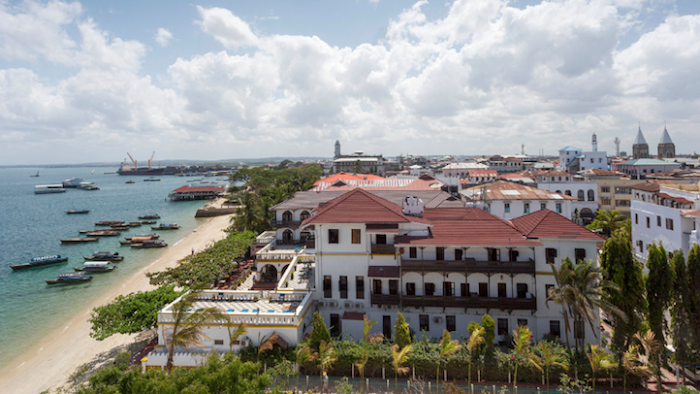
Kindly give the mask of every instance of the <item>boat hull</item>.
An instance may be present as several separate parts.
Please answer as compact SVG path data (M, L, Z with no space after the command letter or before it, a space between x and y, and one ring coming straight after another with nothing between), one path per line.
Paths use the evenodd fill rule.
M89 210L83 210L79 211L66 211L66 213L70 215L71 214L87 214L91 211Z
M123 261L125 257L121 256L108 257L106 256L83 256L84 260L89 261L98 261L96 260L103 261L109 261L113 262L118 261Z
M75 271L78 272L101 273L110 272L116 269L116 267L110 266L112 267L100 268L74 268Z
M46 266L65 262L69 261L68 260L67 256L66 258L56 259L58 260L43 261L34 263L30 263L13 265L9 266L14 270L18 270L30 268Z
M77 243L96 242L100 240L97 238L73 238L71 239L60 239L61 243L71 244L72 243Z
M90 275L86 277L77 279L65 280L51 279L47 279L45 280L48 285L66 285L77 284L91 281L93 279Z

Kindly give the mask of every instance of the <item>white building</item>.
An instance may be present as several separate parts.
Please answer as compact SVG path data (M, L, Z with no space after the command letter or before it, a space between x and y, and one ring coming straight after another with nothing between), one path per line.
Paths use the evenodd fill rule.
M700 226L700 192L697 185L678 185L646 182L631 186L632 193L631 214L632 226L632 238L635 256L642 262L646 262L648 255L648 246L653 242L663 245L666 250L670 252L681 249L686 255L693 244L700 244L700 237L698 233Z
M572 201L572 214L571 219L585 225L594 220L598 207L598 188L596 180L588 180L583 177L559 171L542 171L532 173L536 178L537 188L569 196L576 197L577 201Z
M454 178L468 178L470 170L487 170L490 168L486 165L474 162L467 162L465 163L452 163L442 168L442 173L445 177Z
M574 173L591 169L608 170L608 161L606 151L597 151L597 138L595 134L592 135L592 151L585 152L580 148L568 146L559 150L559 170L565 172Z
M499 180L495 182L481 185L462 190L459 192L466 200L468 204L485 210L502 219L509 220L541 210L547 209L557 213L567 218L571 218L573 213L572 203L578 199L570 196L512 182Z

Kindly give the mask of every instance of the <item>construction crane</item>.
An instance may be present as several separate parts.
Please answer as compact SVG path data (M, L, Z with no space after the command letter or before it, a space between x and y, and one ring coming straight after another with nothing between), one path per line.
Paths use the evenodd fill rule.
M129 153L127 151L127 154L133 163L134 163L135 169L136 171L138 168L137 161L133 159Z
M151 157L148 161L148 168L150 171L151 167L151 164L155 154L155 151L154 151Z

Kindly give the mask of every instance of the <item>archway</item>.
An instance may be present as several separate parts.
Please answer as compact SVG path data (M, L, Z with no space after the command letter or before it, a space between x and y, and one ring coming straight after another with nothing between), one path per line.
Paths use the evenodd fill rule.
M591 189L589 189L587 193L588 201L595 201L595 194L593 190Z
M289 211L285 211L282 216L282 217L283 222L291 222L293 219L293 214Z
M263 266L261 272L261 282L276 282L277 280L277 269L274 265L270 264L266 264L268 265Z
M579 190L577 194L579 201L585 201L585 195L583 190Z
M570 190L566 190L565 193L565 195L570 196L572 195Z
M284 231L282 235L282 240L284 244L288 244L293 243L294 234L292 230L287 229L287 230Z
M585 225L589 224L594 220L596 215L595 214L591 209L587 208L583 208L580 212L580 218L581 220L583 225Z
M302 222L310 217L310 213L307 211L303 211L300 215L300 219Z

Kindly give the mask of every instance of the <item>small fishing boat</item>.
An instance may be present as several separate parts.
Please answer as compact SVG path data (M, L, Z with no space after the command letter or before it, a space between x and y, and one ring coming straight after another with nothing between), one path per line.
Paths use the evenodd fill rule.
M127 241L121 240L119 242L121 246L130 245L131 243L131 241Z
M111 272L118 267L111 265L109 261L89 261L84 263L82 267L77 267L73 269L77 272L94 272L98 273L107 272Z
M131 241L136 238L139 239L158 239L159 235L155 233L138 233L136 234L135 234L131 237L125 237L126 240Z
M154 220L142 220L141 223L144 224L154 224L158 221Z
M160 181L160 179L158 178L152 177L150 177L143 180L146 182L153 182Z
M131 222L126 224L127 226L132 227L138 227L142 226L142 222L138 221L134 222Z
M126 222L122 221L101 221L94 224L97 226L107 226L118 225L122 225Z
M90 255L84 256L83 255L83 259L92 261L96 260L103 261L123 261L125 257L120 256L118 252L97 252L97 251Z
M112 224L111 229L121 231L128 231L131 227L127 225L113 225Z
M93 277L84 273L86 272L75 272L71 273L59 273L57 279L47 279L45 280L48 285L65 284L76 284L91 281Z
M44 266L49 265L56 264L68 261L68 257L66 257L59 255L51 255L47 256L37 257L31 259L29 263L10 265L11 269L15 270L19 270L29 268Z
M157 248L166 247L167 245L168 244L160 240L144 240L141 242L131 242L131 244L130 244L132 248Z
M133 184L136 182L132 180L129 180L124 183L129 184Z
M158 226L152 226L151 229L154 230L176 230L180 228L180 226L175 223L162 223Z
M90 238L78 238L60 239L61 243L67 243L65 244L72 243L79 243L96 242L100 239L92 237L88 237Z
M39 171L36 171L38 172L34 175L30 175L30 177L40 177Z
M46 194L61 193L66 192L66 189L60 184L52 184L50 185L39 185L35 186L34 194Z
M70 210L64 211L68 214L86 214L90 212L90 210L80 210L72 209L74 210Z
M161 215L152 213L153 214L149 214L138 216L138 219L159 219Z
M97 231L92 231L85 234L89 237L93 237L112 236L117 236L121 234L121 231L117 230L95 230Z

